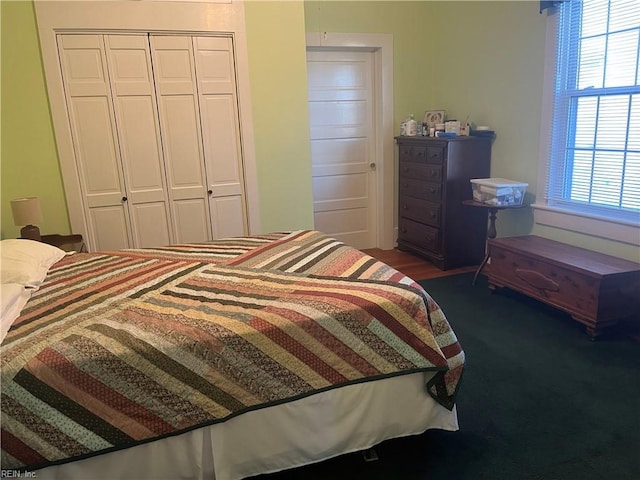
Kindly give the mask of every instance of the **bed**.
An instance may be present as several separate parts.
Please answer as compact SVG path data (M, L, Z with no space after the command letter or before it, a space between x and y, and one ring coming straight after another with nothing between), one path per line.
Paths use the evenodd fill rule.
M3 327L6 332L1 349L2 383L2 471L37 473L37 478L145 478L234 480L308 464L350 452L367 449L387 439L416 434L432 428L458 430L455 401L464 367L464 352L439 306L416 282L387 265L318 231L306 230L157 248L70 254L27 240L11 240L43 250L31 279L5 272L5 266L20 267L4 260L8 247L3 246Z

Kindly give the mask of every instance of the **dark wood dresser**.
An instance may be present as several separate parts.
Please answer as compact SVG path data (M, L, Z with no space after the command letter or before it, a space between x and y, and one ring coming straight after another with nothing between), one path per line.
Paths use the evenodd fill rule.
M640 264L626 260L536 236L526 236L489 239L490 264L487 273L490 288L507 287L567 312L577 321L587 326L587 334L594 338L601 334L603 329L640 312Z
M489 178L492 138L458 137L450 139L427 137L402 137L395 137L399 148L398 229L398 248L425 257L442 270L463 266L481 264L485 251L487 220L486 213L466 206L461 202L472 198L471 178Z

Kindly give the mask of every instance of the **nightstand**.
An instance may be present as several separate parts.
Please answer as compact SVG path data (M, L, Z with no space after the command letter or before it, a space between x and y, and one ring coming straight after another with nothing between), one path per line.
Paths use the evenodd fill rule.
M65 235L55 234L51 234L47 235L41 235L41 242L55 246L65 251L87 252L86 246L83 239L82 235L78 234Z

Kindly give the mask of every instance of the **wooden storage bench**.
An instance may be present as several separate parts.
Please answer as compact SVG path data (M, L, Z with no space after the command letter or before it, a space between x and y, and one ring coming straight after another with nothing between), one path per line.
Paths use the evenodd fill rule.
M584 324L589 335L594 338L601 334L604 328L615 324L621 319L636 315L640 310L640 264L536 236L522 236L490 239L488 245L491 261L487 274L490 288L507 287L568 312L575 320Z

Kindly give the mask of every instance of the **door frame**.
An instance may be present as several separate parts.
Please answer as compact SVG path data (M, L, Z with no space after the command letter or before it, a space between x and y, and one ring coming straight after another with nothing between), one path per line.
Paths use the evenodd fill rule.
M395 228L394 224L395 200L394 150L393 89L393 34L310 32L306 33L307 51L365 51L373 53L373 62L374 76L373 80L374 118L376 145L375 151L377 170L377 196L376 203L377 221L376 242L377 248L386 250L395 248Z
M261 233L257 174L252 115L244 8L243 3L166 2L98 1L94 2L64 1L36 1L34 2L47 89L69 217L72 231L84 235L90 251L94 246L88 235L87 221L84 212L80 183L76 169L74 152L59 62L56 35L60 33L115 33L158 32L194 35L231 34L233 38L240 123L240 130L249 234Z

